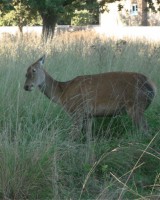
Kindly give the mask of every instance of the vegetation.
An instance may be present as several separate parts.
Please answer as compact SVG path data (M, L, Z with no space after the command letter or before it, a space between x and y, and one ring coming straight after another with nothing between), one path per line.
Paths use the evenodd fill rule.
M39 18L38 12L34 11L35 12L31 11L31 9L29 5L23 3L23 1L15 0L11 1L5 1L1 2L0 8L0 25L5 26L18 26L19 28L20 33L22 34L23 30L23 26L29 25L33 25L37 24L40 25L41 23L41 22ZM5 7L2 7L3 6Z
M96 23L94 17L90 12L86 10L82 10L80 11L76 10L74 13L74 17L73 15L71 22L71 25L80 26L88 25L90 24L94 24Z
M72 20L72 24L80 25L97 24L99 23L99 12L109 11L107 7L107 3L111 3L117 0L80 0L82 1L74 0L40 0L42 1L36 0L0 0L0 25L18 25L21 34L23 30L23 26L28 25L43 25L42 35L44 39L53 38L55 27L57 23L62 24L69 24L70 26ZM160 11L159 4L159 0L155 3L151 0L142 1L142 9L143 11L142 16L141 25L148 25L147 18L147 11L151 11L155 13ZM119 0L118 9L119 11L123 9L124 6L122 4Z
M56 37L50 42L46 43L42 43L40 39L34 36L23 37L23 41L16 38L1 38L0 45L0 94L0 176L0 199L38 199L108 199L158 199L159 195L160 181L160 114L160 97L158 93L153 103L146 112L146 117L148 121L150 128L148 135L144 135L131 126L131 120L126 116L118 116L114 118L98 119L94 119L94 124L92 132L92 138L84 140L85 135L78 135L72 126L72 122L64 111L58 106L51 102L37 90L30 92L24 91L23 87L25 80L26 68L45 53L46 55L46 69L55 79L63 81L71 79L77 75L99 73L109 71L137 71L145 74L155 82L159 89L160 83L158 71L160 63L159 56L160 51L158 43L142 41L132 41L126 38L127 43L104 38L97 35L93 32L76 32L74 33L66 33Z
M88 10L90 15L94 18L94 22L98 24L98 18L99 8L103 6L103 10L105 8L104 3L99 3L95 0L85 0L81 1L73 0L47 0L49 1L41 0L42 1L36 0L20 0L22 1L16 0L2 0L0 3L0 16L3 24L7 22L7 23L11 24L11 23L15 24L15 22L18 26L21 32L24 25L33 23L33 19L34 20L38 19L39 16L41 16L43 27L43 36L46 40L48 37L52 38L54 34L55 27L58 22L66 24L66 22L71 22L71 19L74 15L75 10ZM93 22L93 20L91 21L87 21L89 22Z
M27 6L25 6L19 3L20 4L18 4L14 6L14 10L12 10L4 15L2 15L0 23L0 26L18 26L21 34L23 33L23 27L27 25L31 25L29 26L36 25L42 25L42 21L40 15L38 15L38 12L35 12L34 15L31 15L30 11L28 10Z

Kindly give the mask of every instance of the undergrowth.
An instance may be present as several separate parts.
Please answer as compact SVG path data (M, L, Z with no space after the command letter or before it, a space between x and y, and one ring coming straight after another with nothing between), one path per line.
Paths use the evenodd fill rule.
M159 144L160 140L160 114L159 94L155 97L154 101L145 114L150 128L148 135L144 135L136 130L132 125L131 120L126 116L120 116L113 118L103 118L93 119L92 138L88 141L81 141L81 134L74 140L75 131L72 127L72 122L68 115L63 111L61 107L52 103L37 90L30 93L24 91L23 87L25 79L25 74L28 66L34 62L44 54L46 54L46 58L45 69L56 79L62 81L69 80L79 75L100 73L110 71L134 71L143 73L155 82L158 88L160 84L158 71L160 63L159 56L160 51L158 43L143 41L133 41L126 38L127 43L103 37L93 33L87 32L79 32L75 33L66 33L56 37L51 41L45 44L38 38L31 37L23 38L23 40L15 39L1 40L0 45L0 116L0 199L71 199L156 199L160 198L160 148Z

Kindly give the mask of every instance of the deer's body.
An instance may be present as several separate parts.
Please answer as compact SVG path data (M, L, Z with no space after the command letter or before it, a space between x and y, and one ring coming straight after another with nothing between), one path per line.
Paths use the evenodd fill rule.
M65 82L60 82L53 79L42 67L43 61L43 57L28 68L27 75L27 79L24 88L27 90L31 90L32 88L37 86L47 97L56 103L60 104L66 111L68 113L74 118L76 122L82 125L84 119L89 118L96 116L107 116L119 114L126 112L132 119L132 120L137 127L144 130L148 127L144 118L144 112L150 104L152 100L155 95L155 87L153 83L149 81L147 77L141 74L132 72L112 72L100 74L92 75L79 76L69 81Z

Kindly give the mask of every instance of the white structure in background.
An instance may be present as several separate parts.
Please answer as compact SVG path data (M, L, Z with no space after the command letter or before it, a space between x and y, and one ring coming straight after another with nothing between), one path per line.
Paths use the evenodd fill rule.
M118 10L118 3L116 2L114 3L110 3L107 5L108 11L103 12L105 13L100 13L100 24L103 28L103 26L108 27L114 27L116 26L123 25L122 20L121 22L120 16Z
M108 13L106 10L104 13L100 13L100 24L104 29L104 26L109 28L110 27L120 26L131 25L131 20L133 20L133 21L138 18L138 15L141 15L140 12L142 8L140 7L143 7L139 4L138 6L138 2L135 0L122 0L124 1L109 3L107 5L108 9ZM121 11L118 11L118 5L122 5L123 7ZM140 0L142 1L144 0Z
M105 35L109 37L120 39L129 38L136 39L138 38L150 40L160 41L160 13L155 14L151 11L147 12L144 12L146 7L147 7L147 4L145 0L123 0L123 1L106 4L108 7L109 12L105 11L105 12L100 14L100 29L97 29L97 33L98 32ZM118 5L120 2L123 7L122 11L118 11ZM157 0L152 0L155 1Z
M155 13L151 11L151 8L147 13L148 6L147 2L144 0L124 0L116 2L106 4L106 5L108 8L109 12L105 11L104 13L100 13L100 24L103 28L105 27L110 28L108 27L123 26L159 26L160 24L160 16L159 12ZM155 8L158 8L159 6L156 0L152 0L154 3ZM122 6L123 7L120 12L119 10L118 12L118 5ZM98 0L100 1L102 0Z

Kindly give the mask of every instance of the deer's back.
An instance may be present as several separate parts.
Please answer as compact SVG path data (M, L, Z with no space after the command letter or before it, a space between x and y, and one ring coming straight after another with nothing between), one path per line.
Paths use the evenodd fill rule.
M68 82L66 82L61 99L62 103L68 111L73 112L79 109L87 109L95 115L102 115L105 113L111 114L124 109L126 105L133 105L136 103L143 104L146 108L150 104L154 95L154 89L151 82L147 78L147 77L143 75L138 73L126 72L110 72L108 73L99 74L93 75L79 76Z

